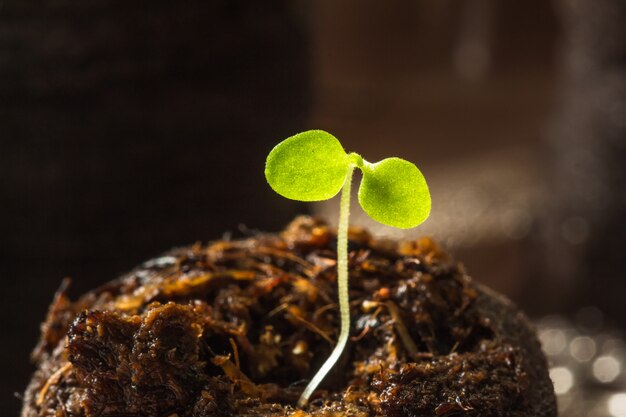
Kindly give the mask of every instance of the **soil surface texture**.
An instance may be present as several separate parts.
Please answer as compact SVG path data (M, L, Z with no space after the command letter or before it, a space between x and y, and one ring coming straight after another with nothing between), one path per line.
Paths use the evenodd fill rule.
M22 417L49 416L138 416L191 417L219 416L362 417L477 416L486 417L556 417L555 397L545 361L535 334L524 315L508 300L478 284L429 238L406 242L375 240L365 230L351 229L349 255L352 337L341 359L303 410L294 407L301 392L331 351L340 330L337 303L335 232L321 221L308 217L297 217L281 234L259 234L239 240L224 240L178 248L71 302L66 295L68 282L63 283L42 326L41 340L33 354L37 369L25 393Z

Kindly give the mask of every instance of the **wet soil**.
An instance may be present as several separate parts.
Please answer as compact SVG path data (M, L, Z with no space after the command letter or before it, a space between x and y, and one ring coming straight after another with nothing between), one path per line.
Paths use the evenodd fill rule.
M40 342L33 355L38 368L25 394L22 417L49 416L166 416L170 417L239 416L359 416L417 417L490 416L556 416L555 400L546 365L534 332L521 312L507 300L474 282L467 273L429 238L408 242L375 241L365 230L350 229L350 259L351 341L339 362L303 411L294 407L302 390L329 354L338 335L339 317L336 301L336 236L322 221L299 216L281 234L261 234L241 240L217 241L176 249L71 302L66 295L68 281L62 285L43 324Z

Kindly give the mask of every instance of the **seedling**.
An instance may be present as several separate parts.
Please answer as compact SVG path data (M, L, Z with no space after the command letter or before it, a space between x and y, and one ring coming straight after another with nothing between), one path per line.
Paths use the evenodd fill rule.
M305 407L311 395L340 357L348 341L350 329L350 319L348 289L348 225L352 177L354 168L358 168L364 173L358 192L359 203L368 215L382 224L404 229L415 227L428 217L431 207L430 193L423 175L414 164L399 158L387 158L375 163L370 163L354 152L346 153L338 140L330 134L321 130L311 130L294 135L275 146L266 159L265 175L270 186L279 194L290 199L302 201L318 201L330 199L341 191L338 229L337 234L337 276L341 326L338 341L330 355L304 390L298 402L299 407Z

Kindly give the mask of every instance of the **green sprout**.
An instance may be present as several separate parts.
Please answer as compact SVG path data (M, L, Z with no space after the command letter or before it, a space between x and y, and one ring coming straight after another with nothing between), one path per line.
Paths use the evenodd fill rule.
M352 177L354 168L359 168L363 174L358 193L358 200L365 212L376 221L386 225L404 229L415 227L428 218L431 207L431 199L427 184L422 174L414 164L399 158L388 158L376 163L370 163L354 152L346 153L339 141L333 135L321 130L309 130L288 138L273 148L266 160L265 175L270 186L279 194L289 199L303 201L318 201L330 199L341 191L338 229L337 234L337 276L341 326L338 341L330 355L304 390L298 402L298 407L305 407L311 395L340 357L348 341L350 329L350 319L348 289L348 225Z

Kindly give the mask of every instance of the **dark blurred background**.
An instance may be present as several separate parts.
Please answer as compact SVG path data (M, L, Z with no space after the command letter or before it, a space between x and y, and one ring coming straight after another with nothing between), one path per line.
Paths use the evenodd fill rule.
M0 415L17 415L21 402L13 395L23 390L33 370L28 360L48 306L63 277L71 276L73 297L174 246L220 238L226 231L238 237L252 229L277 231L298 213L317 213L334 222L337 201L310 205L286 201L266 186L263 174L264 158L275 143L299 131L320 127L337 135L347 147L374 161L393 154L416 162L428 179L433 196L433 215L422 227L402 233L372 223L354 205L353 223L370 227L375 234L409 238L429 233L450 249L476 279L508 295L539 321L542 338L564 364L553 373L562 383L560 401L568 416L626 416L626 358L621 333L626 327L626 228L623 220L626 209L626 3L622 0L421 0L267 1L225 0L176 2L157 0L0 0L0 226L1 332ZM619 374L603 382L602 404L587 400L588 408L571 406L574 383L567 385L568 376L584 379L584 362L593 370L602 354L599 336L609 334L618 347L612 350ZM579 369L567 365L554 341L593 341L594 356L571 359Z

